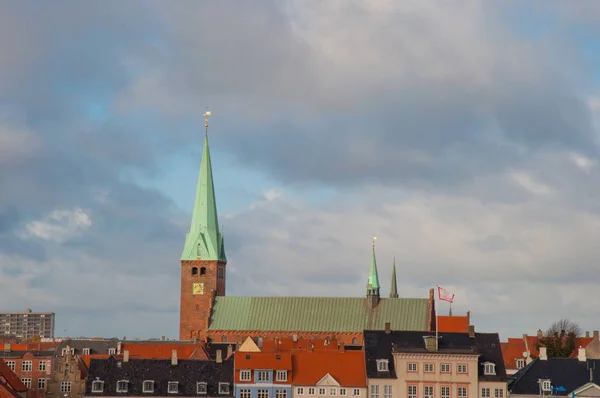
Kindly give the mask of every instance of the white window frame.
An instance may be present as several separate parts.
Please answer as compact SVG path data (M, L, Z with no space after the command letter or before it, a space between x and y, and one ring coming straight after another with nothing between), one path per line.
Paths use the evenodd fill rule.
M491 389L489 388L481 388L481 398L491 398Z
M89 349L91 348L83 348L82 353L82 355L90 355L91 350Z
M418 371L418 367L417 363L412 362L407 364L407 371L410 372L416 372Z
M230 390L229 385L229 383L221 382L219 382L219 394L229 394Z
M60 387L61 393L70 392L71 392L71 382L69 381L61 381Z
M378 359L376 360L377 364L377 371L380 372L385 372L389 371L389 360L385 359Z
M318 390L319 396L325 396L326 394L326 388L322 387L321 386Z
M522 369L525 365L525 359L521 358L517 358L515 361L516 367L518 369Z
M384 387L383 398L392 398L393 394L393 389L392 385L384 385Z
M316 391L315 387L309 387L308 390L308 395L315 395L315 391Z
M441 387L440 385L440 397L443 398L450 398L451 394L451 387L446 385L442 385ZM446 395L445 393L446 391Z
M451 373L451 364L447 363L444 363L440 364L440 373Z
M197 382L196 385L196 393L200 395L204 395L207 394L207 383L205 382Z
M243 369L245 370L240 370L240 381L251 381L252 379L252 372L251 370Z
M495 364L490 362L484 364L484 375L495 375L496 373L495 368Z
M304 395L304 388L302 387L297 387L296 390L296 395Z
M332 386L329 390L329 395L332 396L336 396L337 394L337 388L333 387Z
M275 392L275 398L288 398L287 390L283 389L276 389Z
M108 350L108 354L111 355L116 355L116 348L109 348Z
M498 389L495 389L495 398L503 398L504 396L504 389L500 389L502 388Z
M144 380L142 383L142 392L145 393L153 393L154 391L154 384L155 384L154 380ZM150 388L147 388L147 382L150 386Z
M7 360L9 361L6 361L7 366L14 372L16 368L16 361L12 360Z
M179 385L178 381L169 381L168 384L168 388L167 393L170 394L177 394L179 391Z
M92 393L100 393L104 391L104 381L98 380L96 380L92 382Z
M468 368L467 364L457 364L457 373L460 374L467 374L468 372Z
M38 363L38 371L46 371L47 365L47 361L45 360L40 360Z
M354 390L353 388L353 395L356 396L360 396L361 394L361 390L359 388L355 388Z
M424 370L422 370L426 373L434 373L435 371L435 364L433 363L425 363L423 366Z
M407 386L407 397L410 398L417 398L418 392L418 386L413 384L411 384ZM412 393L411 392L411 388L414 388L414 394Z
M261 388L257 389L257 398L269 398L269 390L265 388Z
M466 386L457 386L457 398L467 398L468 396L468 390ZM461 389L464 391L464 395L461 395Z
M21 378L21 382L29 389L31 388L31 384L32 380L31 378Z
M425 387L424 385L424 390L423 397L426 398L434 398L435 396L435 389L433 385L426 385ZM427 389L431 389L431 393L429 394L426 393Z
M118 380L116 386L116 392L119 393L127 393L128 391L128 387L129 381L127 380ZM124 388L123 386L124 384Z
M345 396L347 395L347 391L346 388L340 388L339 391L339 395L341 396Z
M22 361L21 365L22 371L23 372L32 372L33 370L33 361L31 360L25 360L27 361Z
M39 378L38 381L38 390L44 390L46 389L47 381L45 378Z
M373 385L370 385L369 393L369 397L372 398L379 398L379 385L375 384L371 384Z
M270 372L266 370L258 370L257 373L257 382L262 382L269 381L269 374Z
M285 370L277 370L276 373L276 381L284 382L287 381L287 371Z
M248 388L243 388L239 390L239 398L251 398L252 390Z
M64 356L66 355L68 351L67 348L62 348L61 355Z

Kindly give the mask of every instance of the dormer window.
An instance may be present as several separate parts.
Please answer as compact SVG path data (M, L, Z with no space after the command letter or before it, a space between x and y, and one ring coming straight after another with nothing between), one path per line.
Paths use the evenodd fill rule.
M551 380L542 380L541 382L542 386L542 390L545 391L551 391Z
M152 380L145 380L143 383L142 388L142 392L145 393L153 393L154 391L154 381Z
M104 381L96 380L92 382L92 393L99 393L103 392L104 388Z
M114 348L109 348L108 350L108 354L111 355L116 355L116 349Z
M517 369L522 369L525 365L525 360L521 358L517 358L519 359L516 359L516 365Z
M229 383L219 383L219 394L229 394Z
M127 393L128 391L128 381L126 380L121 380L117 382L117 387L116 389L117 393Z
M178 382L176 381L169 381L168 384L168 393L171 394L177 394L178 392Z
M207 383L205 382L198 382L196 386L197 388L197 394L207 394Z
M277 370L276 375L276 381L280 381L284 382L287 381L287 371L283 370Z
M484 365L484 374L487 375L495 375L496 373L495 368L495 364L490 362L486 362Z
M385 372L389 371L389 365L388 367L389 361L386 359L379 359L375 362L377 362L377 368L378 372Z
M90 355L90 348L83 348L82 353L83 351L83 355Z

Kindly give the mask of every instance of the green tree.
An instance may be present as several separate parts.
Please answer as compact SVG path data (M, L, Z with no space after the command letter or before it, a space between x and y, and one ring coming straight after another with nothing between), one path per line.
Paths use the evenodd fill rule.
M553 324L538 341L536 345L538 349L541 347L547 347L547 356L553 358L569 358L577 349L577 338L582 332L580 326L574 322L567 319L561 319Z

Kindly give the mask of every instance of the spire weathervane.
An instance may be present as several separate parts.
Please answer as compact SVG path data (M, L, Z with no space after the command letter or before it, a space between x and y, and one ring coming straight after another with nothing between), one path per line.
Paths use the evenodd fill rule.
M375 245L375 240L378 238L374 235L373 234L372 242L373 248Z
M211 116L211 111L208 111L208 107L206 107L206 110L204 114L205 120L205 127L206 133L205 131L206 137L208 134L208 122L209 118L207 117Z

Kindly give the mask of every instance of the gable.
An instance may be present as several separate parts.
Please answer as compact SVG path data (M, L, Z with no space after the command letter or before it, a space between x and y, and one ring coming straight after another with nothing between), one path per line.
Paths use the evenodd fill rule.
M321 386L340 386L340 385L337 380L328 373L325 376L317 382L316 385Z
M574 391L573 394L577 397L600 397L600 386L594 383L589 383L585 385Z
M261 352L260 348L257 345L251 337L247 337L247 338L239 348L237 351L240 352Z

